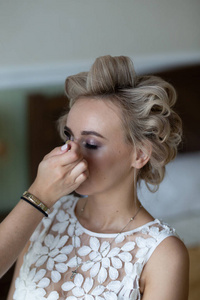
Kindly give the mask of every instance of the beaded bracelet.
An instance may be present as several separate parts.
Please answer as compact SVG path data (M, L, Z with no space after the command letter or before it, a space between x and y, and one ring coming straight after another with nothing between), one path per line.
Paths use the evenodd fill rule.
M47 217L50 212L50 211L46 205L45 205L38 199L33 195L30 193L26 191L25 190L22 197L20 198L33 206L41 212Z

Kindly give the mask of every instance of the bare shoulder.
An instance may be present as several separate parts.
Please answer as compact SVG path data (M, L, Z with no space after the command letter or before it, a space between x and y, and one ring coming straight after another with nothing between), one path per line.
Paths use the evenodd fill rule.
M170 236L163 241L162 241L155 251L152 256L152 260L154 259L158 260L158 259L164 262L166 262L166 260L169 262L173 262L176 264L177 264L189 261L189 257L187 248L186 247L182 241L178 238L174 236Z
M174 300L188 300L189 273L189 255L187 249L182 241L176 237L170 236L165 239L156 249L150 258L145 267L142 276L141 280L141 284L143 291L143 300L154 299L165 300L169 299Z

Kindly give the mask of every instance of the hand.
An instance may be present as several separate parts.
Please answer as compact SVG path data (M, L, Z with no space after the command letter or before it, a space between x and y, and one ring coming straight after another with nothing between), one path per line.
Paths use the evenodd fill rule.
M35 196L41 201L49 208L61 197L70 193L75 190L78 186L86 180L88 176L88 169L87 162L83 158L78 144L74 142L70 142L68 145L68 149L62 150L60 146L56 148L48 154L47 154L39 165L37 176L34 182L28 190L31 193Z

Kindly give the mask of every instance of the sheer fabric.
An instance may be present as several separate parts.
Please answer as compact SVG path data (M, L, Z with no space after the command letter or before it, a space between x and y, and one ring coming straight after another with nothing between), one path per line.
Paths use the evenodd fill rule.
M137 300L141 299L139 284L141 274L145 265L155 249L164 239L170 236L176 236L175 231L167 225L162 223L157 219L138 228L130 231L119 234L104 234L91 232L83 227L78 221L75 215L74 210L78 199L73 196L68 196L59 200L54 206L49 218L44 218L35 231L31 238L31 244L27 253L24 257L24 261L20 270L20 274L15 283L15 290L13 299L18 300L66 300L64 299L73 300L79 299L92 300L110 300L121 299ZM72 279L72 273L78 265L77 273Z

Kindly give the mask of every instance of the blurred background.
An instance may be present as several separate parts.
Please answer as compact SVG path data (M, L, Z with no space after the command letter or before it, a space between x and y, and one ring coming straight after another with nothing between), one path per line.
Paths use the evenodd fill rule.
M61 143L56 131L56 119L67 105L67 101L64 95L64 81L67 76L82 71L87 71L96 57L104 55L126 55L131 57L133 61L138 74L152 73L162 76L172 83L177 90L178 98L177 109L183 119L183 123L185 131L184 142L176 159L167 166L166 177L159 190L156 194L151 195L143 185L139 193L143 205L155 216L167 222L176 228L180 236L185 242L190 252L191 259L190 300L199 299L200 295L200 179L200 115L200 0L153 0L149 1L141 0L45 0L41 1L13 0L0 0L0 215L1 221L16 204L24 190L28 188L35 175L38 163L46 152ZM0 280L1 299L5 299L13 269Z

